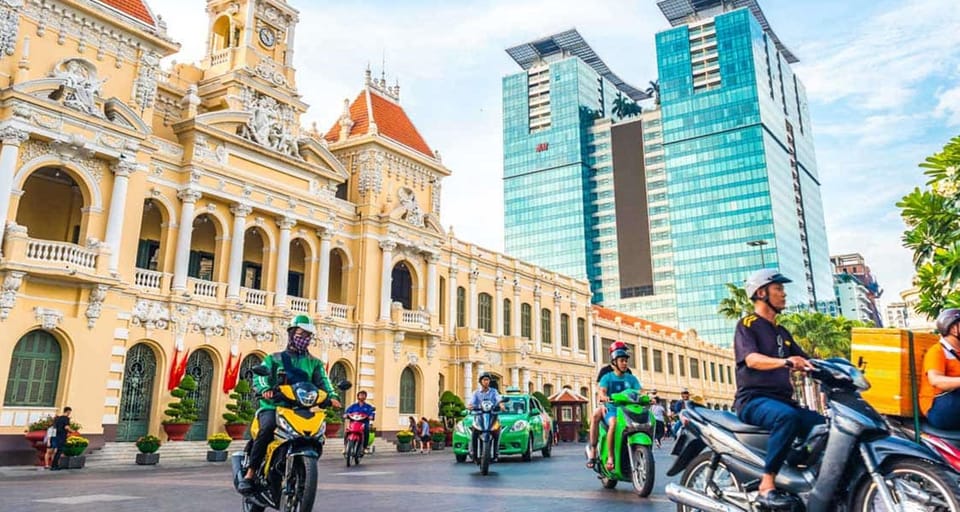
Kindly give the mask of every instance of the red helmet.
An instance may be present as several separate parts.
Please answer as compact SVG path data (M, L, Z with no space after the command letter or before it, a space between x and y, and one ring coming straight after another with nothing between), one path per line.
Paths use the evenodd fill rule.
M608 351L612 354L614 351L619 350L624 350L628 349L628 348L627 344L622 341L614 341L611 345Z

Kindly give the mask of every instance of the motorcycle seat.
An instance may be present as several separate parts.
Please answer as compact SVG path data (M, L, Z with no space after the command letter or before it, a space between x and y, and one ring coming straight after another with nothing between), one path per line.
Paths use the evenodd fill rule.
M940 429L932 426L928 422L923 422L921 425L921 431L941 438L952 442L956 444L956 443L960 442L960 431Z
M741 422L734 414L724 411L717 411L705 409L698 409L698 413L704 417L706 421L729 431L737 433L760 434L764 434L769 433L769 430L759 427Z

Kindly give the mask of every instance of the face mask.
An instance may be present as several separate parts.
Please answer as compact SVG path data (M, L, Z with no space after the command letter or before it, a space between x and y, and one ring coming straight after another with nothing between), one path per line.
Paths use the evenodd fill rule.
M303 332L300 334L296 334L296 331L292 331L289 336L289 348L293 353L302 354L306 353L310 344L312 337L311 333Z

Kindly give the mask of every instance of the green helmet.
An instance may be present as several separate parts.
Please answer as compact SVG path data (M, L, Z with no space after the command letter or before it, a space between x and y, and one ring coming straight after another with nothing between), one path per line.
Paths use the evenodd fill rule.
M309 316L305 315L297 315L291 319L287 329L288 331L294 328L298 327L312 334L316 334L316 329L312 321Z

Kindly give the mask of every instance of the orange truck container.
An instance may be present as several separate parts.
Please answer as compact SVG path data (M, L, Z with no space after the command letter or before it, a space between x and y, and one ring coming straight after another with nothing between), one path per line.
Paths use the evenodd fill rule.
M925 333L894 329L868 328L856 328L852 330L851 351L851 361L862 369L871 385L870 389L861 395L882 414L895 416L910 417L914 416L914 390L919 390L919 374L922 370L922 359L927 349L938 342L939 336L933 333Z

